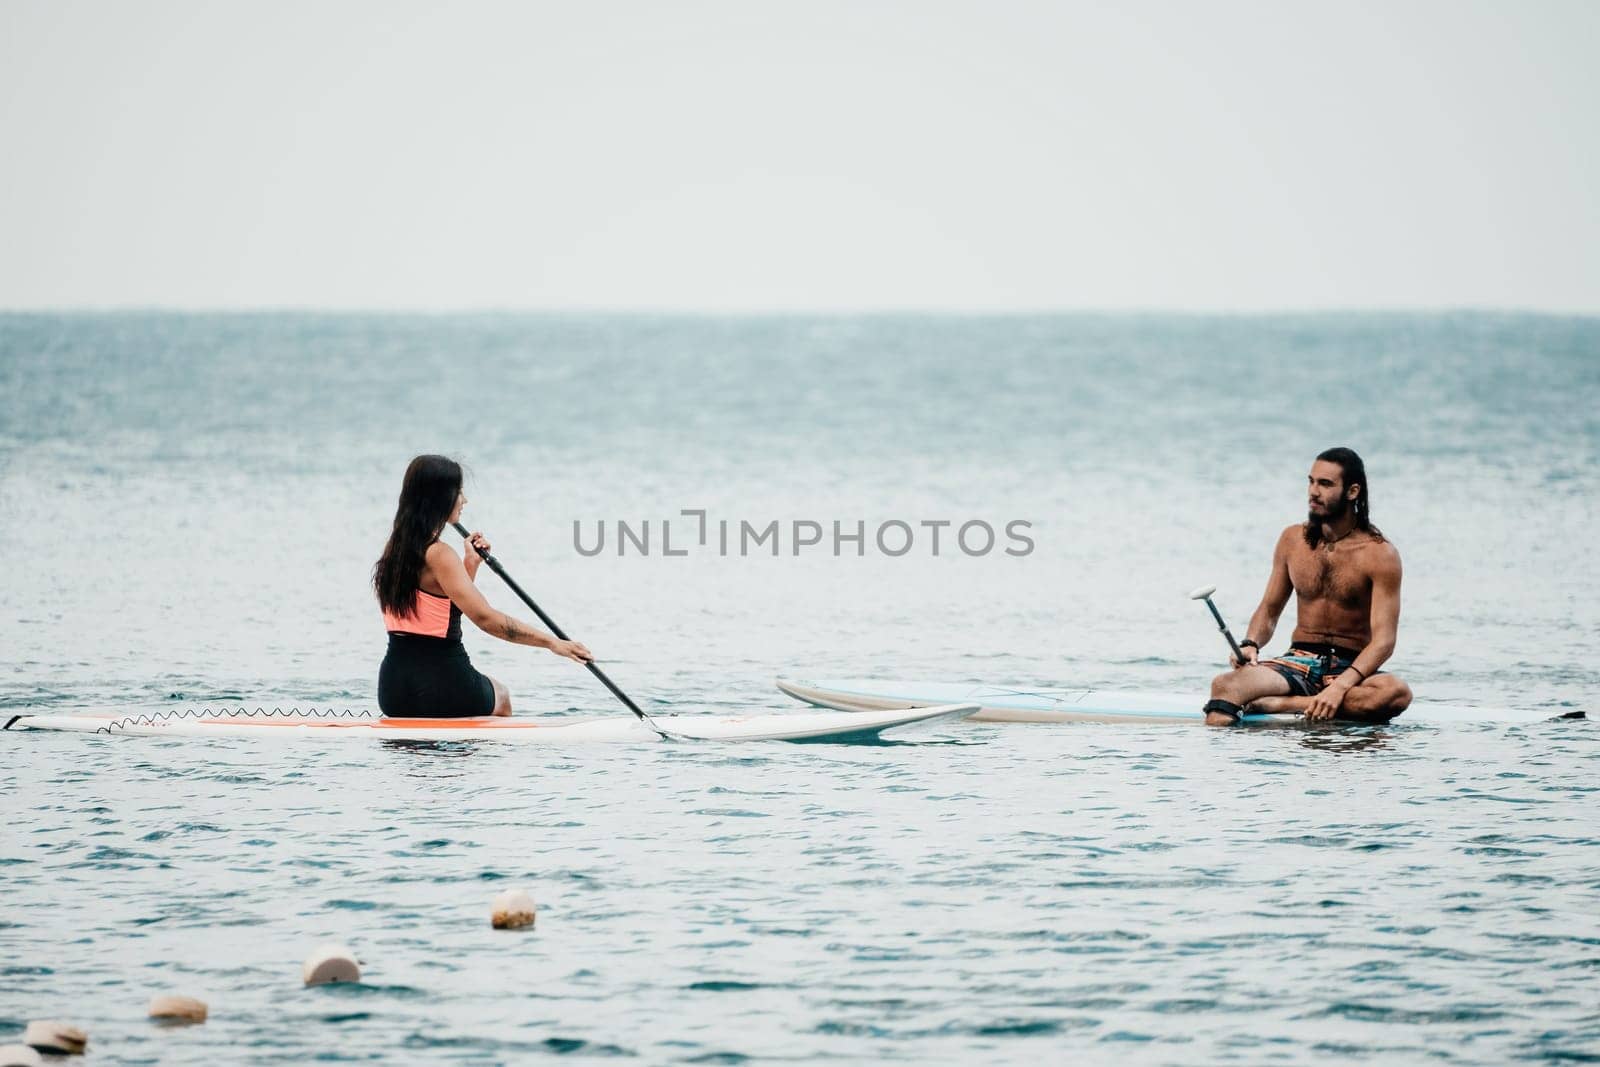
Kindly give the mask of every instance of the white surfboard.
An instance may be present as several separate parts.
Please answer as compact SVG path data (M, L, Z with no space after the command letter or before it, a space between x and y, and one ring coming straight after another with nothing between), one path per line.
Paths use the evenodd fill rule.
M778 689L808 704L843 711L871 712L958 703L980 706L972 721L1017 722L1203 723L1204 692L1190 693L992 686L979 684L860 679L801 680L777 678ZM1553 719L1586 717L1582 709L1530 710L1445 704L1418 700L1393 722L1406 723L1536 722ZM1245 715L1246 724L1286 724L1304 721L1299 714Z
M13 715L3 729L61 731L121 736L286 738L291 739L485 740L549 744L656 741L662 737L640 720L622 711L602 718L581 719L500 717L439 719L389 718L373 714L320 715L261 711L215 711L207 710L120 716L112 713ZM978 711L975 704L883 710L864 715L834 711L784 714L654 716L656 722L675 739L698 741L814 741L847 742L876 740L887 732L959 721Z

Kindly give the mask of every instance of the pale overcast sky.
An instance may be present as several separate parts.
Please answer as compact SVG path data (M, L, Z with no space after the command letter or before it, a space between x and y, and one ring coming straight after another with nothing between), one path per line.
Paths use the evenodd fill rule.
M476 3L0 1L0 307L255 307L755 310L1490 307L1600 312L1600 3L1584 0L1331 3L805 2Z

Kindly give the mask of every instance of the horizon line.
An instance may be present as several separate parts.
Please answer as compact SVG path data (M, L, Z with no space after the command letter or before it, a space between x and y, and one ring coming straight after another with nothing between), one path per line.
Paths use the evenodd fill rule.
M1600 318L1600 307L1585 310L1551 307L1500 305L1348 305L1210 308L1152 305L1117 307L1076 306L993 308L944 308L909 306L855 307L662 307L615 305L517 306L512 305L404 306L280 304L240 305L124 304L86 304L74 305L0 306L0 315L234 315L243 316L285 314L370 316L461 317L471 316L693 318L871 318L916 317L936 318L1125 317L1263 318L1268 317L1337 316L1494 315L1578 319Z

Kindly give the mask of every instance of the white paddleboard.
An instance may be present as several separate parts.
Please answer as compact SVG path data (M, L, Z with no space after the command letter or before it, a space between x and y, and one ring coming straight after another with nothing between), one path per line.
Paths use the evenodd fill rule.
M1008 687L973 684L861 679L799 680L780 678L775 683L785 693L811 705L844 711L869 712L958 703L979 705L980 710L970 718L974 721L1008 722L1193 723L1202 723L1204 695L1195 693ZM1532 710L1456 705L1417 701L1393 722L1410 723L1536 722L1560 718L1584 718L1586 713L1579 709ZM1303 722L1299 714L1245 715L1246 724L1283 724Z
M242 710L233 712L191 711L128 716L105 713L14 715L3 729L65 731L97 734L178 737L236 737L301 739L478 740L550 744L657 741L661 736L635 716L621 712L602 718L581 719L498 717L438 719L388 718L372 714L308 715ZM890 731L957 721L977 712L976 704L882 710L864 715L834 711L785 714L655 716L655 720L673 739L719 741L871 741Z

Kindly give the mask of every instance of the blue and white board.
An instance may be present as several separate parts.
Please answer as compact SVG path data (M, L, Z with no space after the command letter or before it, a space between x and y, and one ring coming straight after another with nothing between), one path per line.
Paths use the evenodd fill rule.
M122 736L263 738L323 741L357 739L456 741L490 740L517 743L557 744L658 741L661 735L637 718L621 712L593 719L520 717L434 719L392 718L362 713L327 715L240 711L177 712L148 715L84 714L17 714L4 724L4 729L58 731ZM746 741L847 742L876 740L887 732L959 721L978 711L975 705L889 708L864 715L833 711L784 714L655 716L654 721L674 739L696 741Z
M878 711L957 703L978 705L980 709L971 721L1006 722L1195 723L1203 722L1203 689L1188 693L990 686L978 684L859 679L801 680L778 678L777 687L790 696L812 705L844 711ZM1536 722L1559 718L1584 718L1585 712L1578 709L1536 710L1468 706L1416 701L1395 722L1412 723ZM1285 724L1303 721L1299 714L1245 715L1245 723Z

